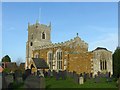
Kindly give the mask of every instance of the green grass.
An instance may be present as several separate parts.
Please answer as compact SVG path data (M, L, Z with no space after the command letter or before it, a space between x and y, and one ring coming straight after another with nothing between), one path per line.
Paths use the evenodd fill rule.
M80 85L74 82L73 79L69 78L68 78L65 80L59 79L61 80L56 80L56 79L52 77L53 78L45 78L46 89L55 88L112 88L110 89L116 88L117 90L116 83L117 82L113 81L108 83L107 81L106 83L106 78L101 78L99 83L95 83L95 80L93 79L89 79L82 85ZM14 90L24 90L24 88L22 88L24 84L25 83L22 83L18 85L16 84L18 83L14 83Z
M102 78L99 83L95 83L94 81L96 80L92 79L91 80L89 79L82 85L80 85L74 82L73 79L69 78L68 78L65 80L60 79L60 80L57 81L55 78L46 78L46 88L118 88L116 86L116 82L113 81L108 83L108 81L107 83L105 78Z

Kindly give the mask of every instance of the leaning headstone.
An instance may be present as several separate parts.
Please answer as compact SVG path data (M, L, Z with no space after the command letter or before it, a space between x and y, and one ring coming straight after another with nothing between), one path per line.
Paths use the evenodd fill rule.
M2 80L2 89L3 89L7 88L7 84L5 78L4 72L3 71Z
M7 89L9 85L14 82L13 75L7 75L7 77L6 75L4 79L7 87Z
M105 75L106 77L106 81L109 82L109 73L107 71Z
M45 81L44 77L34 76L35 75L31 75L27 77L24 83L24 88L28 88L28 90L34 88L45 88Z
M97 76L95 78L95 83L99 83L100 82L100 78L101 77Z
M87 78L87 75L84 71L83 77L85 82L86 82Z
M53 72L51 72L50 75L50 77L53 77Z
M75 83L78 83L77 79L78 81L77 76L77 75L78 74L74 73L74 78L73 78Z
M59 72L56 72L56 80L59 80L60 77Z
M84 79L81 75L81 77L79 77L79 84L84 84Z
M77 73L75 78L77 79L75 79L77 84L79 84L79 75Z
M68 71L66 71L66 77L70 77L70 75Z
M90 75L90 79L93 78L93 74L91 72Z
M54 69L52 72L53 73L53 77L56 77L56 73Z
M50 77L51 71L52 70L48 70L48 77Z
M28 69L24 71L26 72L22 75L23 81L30 75L31 75L31 69Z
M16 70L14 74L14 79L17 84L18 82L18 84L23 82L22 73L22 71L18 70Z
M48 74L47 70L44 75L45 75L46 78Z
M65 80L66 78L66 71L62 71L62 79Z

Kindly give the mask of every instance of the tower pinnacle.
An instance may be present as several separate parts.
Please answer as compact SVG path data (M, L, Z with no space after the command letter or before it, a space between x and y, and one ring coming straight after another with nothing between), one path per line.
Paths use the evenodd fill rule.
M36 23L37 24L39 24L39 20L37 18Z
M51 27L51 21L49 24L49 27Z
M77 36L78 38L78 34L77 32Z

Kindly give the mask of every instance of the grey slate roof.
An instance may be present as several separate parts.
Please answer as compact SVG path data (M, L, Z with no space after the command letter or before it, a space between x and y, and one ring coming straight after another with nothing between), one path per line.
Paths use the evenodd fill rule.
M98 50L103 50L101 49L108 51L110 50L108 50L105 48L101 47L97 47L96 49L91 52ZM110 51L110 52L111 52L112 51Z
M47 64L43 58L33 58L33 60L38 70L39 69L49 69L48 65Z
M98 50L102 49L107 50L107 49L102 47L98 47L94 50Z
M10 69L15 68L17 68L16 62L7 62L6 65L6 67Z

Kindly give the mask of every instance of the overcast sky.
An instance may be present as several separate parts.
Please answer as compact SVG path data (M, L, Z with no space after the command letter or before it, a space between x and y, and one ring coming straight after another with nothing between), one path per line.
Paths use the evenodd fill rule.
M91 2L69 3L71 2L65 3L39 3L41 2L33 3L29 3L26 2L22 3L2 3L2 52L2 56L6 55L6 54L10 56L12 59L12 61L16 61L18 58L22 58L24 62L25 61L26 51L27 31L28 22L30 22L30 24L34 24L38 18L40 23L48 25L50 21L52 25L51 41L54 43L61 42L72 39L76 37L76 33L79 33L79 37L83 40L88 43L89 47L89 51L91 51L98 47L104 47L113 52L116 48L118 44L118 3L116 2L106 2L100 3L96 2Z

